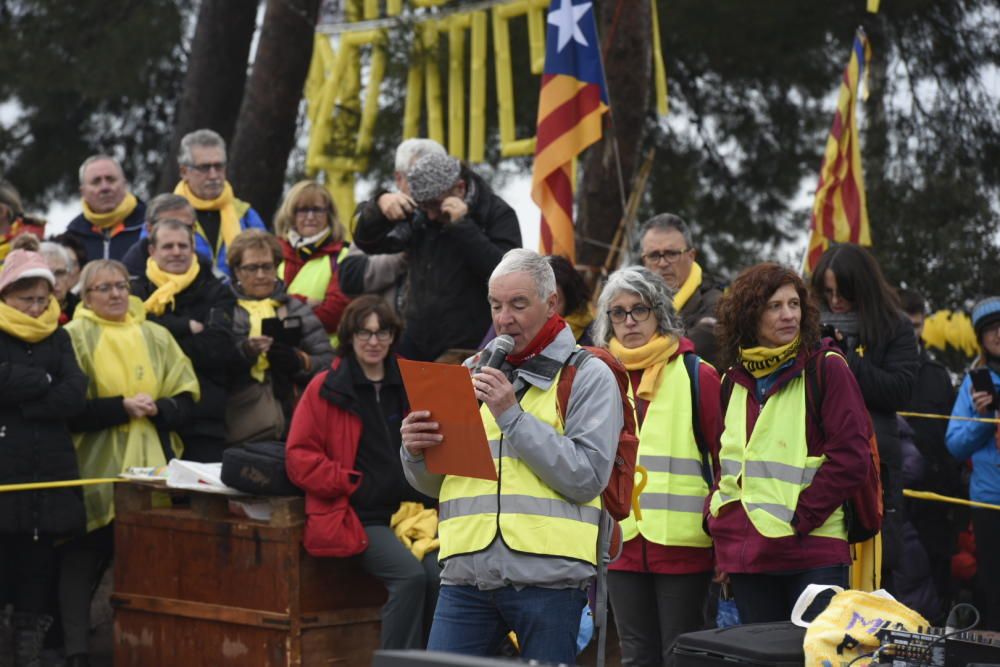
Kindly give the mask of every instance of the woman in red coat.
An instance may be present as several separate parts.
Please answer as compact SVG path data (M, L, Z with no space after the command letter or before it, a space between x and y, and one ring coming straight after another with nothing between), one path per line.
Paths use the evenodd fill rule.
M382 610L381 649L410 649L423 647L436 603L439 580L436 552L425 553L405 547L390 528L390 519L402 502L415 501L430 506L434 501L418 493L406 481L399 456L401 419L409 408L398 368L392 350L402 327L389 305L370 294L354 301L345 309L338 331L341 346L331 369L316 376L307 387L293 417L287 444L286 464L290 479L306 492L305 547L312 555L342 557L359 555L362 567L385 583L390 596Z

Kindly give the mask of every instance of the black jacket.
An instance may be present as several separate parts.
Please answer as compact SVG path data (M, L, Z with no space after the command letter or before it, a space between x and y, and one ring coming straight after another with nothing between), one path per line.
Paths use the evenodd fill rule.
M133 278L144 275L149 255L149 237L144 237L138 239L125 253L120 260L127 268L130 276Z
M407 251L410 279L405 316L406 322L405 343L399 352L418 359L433 360L449 348L476 348L490 327L491 319L487 296L488 278L506 251L522 246L518 219L512 208L493 192L481 177L463 166L462 177L467 183L469 213L464 219L447 224L429 221L420 211L410 219L394 223L383 217L375 199L361 204L358 209L355 241L360 248L371 255Z
M399 453L401 445L400 425L403 417L408 410L408 403L397 364L393 358L387 359L385 376L377 393L372 382L366 378L358 363L351 356L328 373L319 395L331 403L361 417L362 429L354 469L362 473L361 484L351 496L350 503L357 513L363 524L389 525L389 520L403 501L421 502L427 507L436 506L435 501L413 489L405 478Z
M82 213L72 220L67 227L67 233L78 239L85 247L88 261L96 259L110 259L121 260L129 249L138 241L144 224L146 207L144 203L140 200L134 210L125 220L123 229L112 236L109 231L95 231L92 224L84 217Z
M178 432L185 444L184 458L192 460L204 460L199 452L205 447L218 448L225 439L224 417L227 394L228 372L237 355L232 327L232 318L236 300L232 290L212 275L211 265L199 256L200 272L192 284L175 296L175 307L160 316L149 314L148 319L167 328L192 362L201 387L201 399L195 406L191 421ZM158 288L144 273L132 280L132 293L144 301ZM197 334L191 333L190 324L192 319L204 325L205 330ZM213 455L207 460L216 460Z
M715 336L716 308L719 300L723 296L724 285L711 275L704 273L701 284L695 291L678 313L682 320L686 336L695 344L695 351L699 356L715 366L719 366L718 353L718 343Z
M79 479L77 459L66 421L83 410L87 379L78 366L68 334L60 328L49 337L33 345L0 331L0 484L8 484ZM85 530L85 514L80 487L0 493L0 533L36 533L54 536L66 536L81 533Z
M895 412L906 408L911 398L919 364L916 342L911 322L901 313L893 329L877 347L864 348L862 353L858 347L849 347L846 354L849 365L858 382L866 405L872 418L878 442L880 459L888 475L883 480L887 507L899 507L902 502L902 486L901 482L902 458Z

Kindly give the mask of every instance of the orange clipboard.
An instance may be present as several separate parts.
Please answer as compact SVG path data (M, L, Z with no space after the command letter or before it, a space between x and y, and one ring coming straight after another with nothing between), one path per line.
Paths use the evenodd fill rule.
M432 420L438 422L443 439L440 444L424 450L427 471L437 474L455 475L496 481L498 478L472 385L469 371L465 366L399 359L399 366L411 410L428 410Z

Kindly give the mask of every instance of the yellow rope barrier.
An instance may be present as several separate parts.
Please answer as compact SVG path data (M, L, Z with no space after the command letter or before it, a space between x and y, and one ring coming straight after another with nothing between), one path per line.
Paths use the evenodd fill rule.
M95 478L91 479L66 480L47 482L23 483L16 484L0 485L0 493L6 492L36 490L103 484L128 481L122 478Z
M919 491L904 489L904 496L918 499L934 501L996 510L1000 510L1000 505L998 505L945 496L933 492Z
M1000 424L1000 418L976 417L965 417L959 416L924 413L901 411L896 411L898 415L904 417L910 417L936 419L963 421L967 421L996 424Z

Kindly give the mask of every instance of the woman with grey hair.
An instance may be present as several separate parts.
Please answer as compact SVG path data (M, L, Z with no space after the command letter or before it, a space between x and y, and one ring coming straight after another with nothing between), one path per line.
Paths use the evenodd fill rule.
M722 428L719 375L712 366L695 355L693 343L682 335L682 327L673 306L673 290L656 274L644 268L624 268L612 274L599 299L594 338L623 363L629 374L639 440L637 464L646 470L647 482L637 499L641 515L631 515L621 523L624 543L621 557L610 566L608 588L621 643L623 665L672 665L670 651L676 636L703 627L702 609L714 567L712 541L703 528L703 509L718 463L719 440Z

